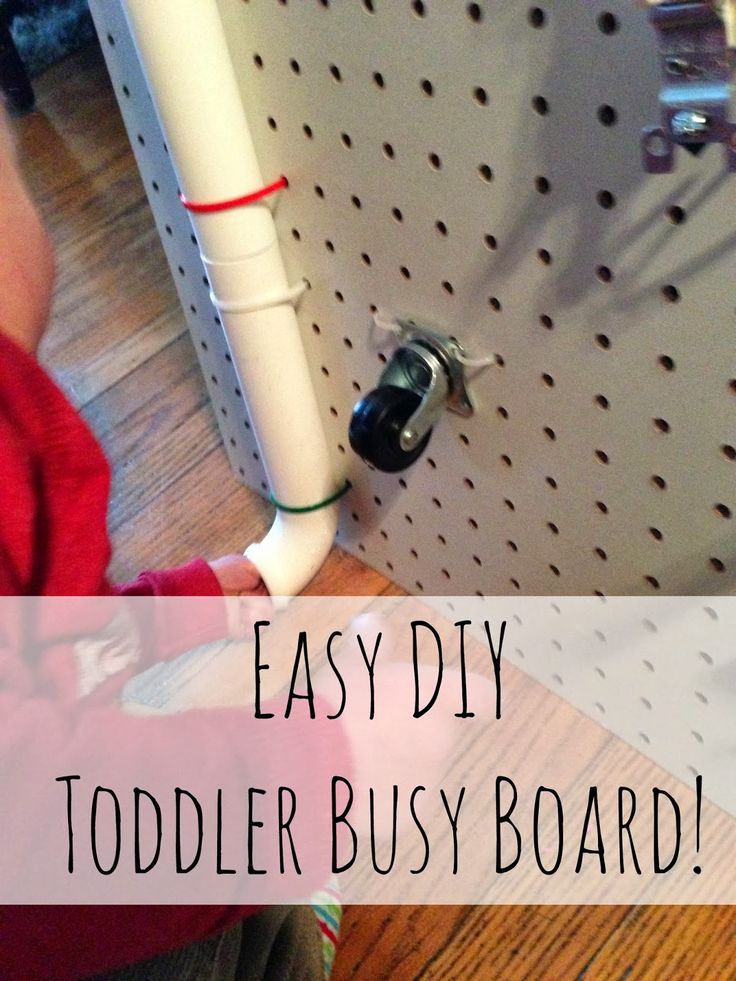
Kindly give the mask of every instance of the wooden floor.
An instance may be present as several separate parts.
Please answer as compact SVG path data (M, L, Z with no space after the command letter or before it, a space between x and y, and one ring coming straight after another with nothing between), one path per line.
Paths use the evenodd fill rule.
M111 574L120 581L145 568L177 563L199 553L209 558L242 548L269 526L270 506L233 480L137 172L99 54L92 47L46 74L37 84L39 111L19 123L22 153L29 178L57 245L59 277L52 327L43 347L43 360L57 376L99 436L112 462L114 477L109 521L116 551ZM440 979L736 979L736 917L730 907L374 907L348 909L334 979ZM309 591L324 594L376 594L393 589L385 578L336 549Z

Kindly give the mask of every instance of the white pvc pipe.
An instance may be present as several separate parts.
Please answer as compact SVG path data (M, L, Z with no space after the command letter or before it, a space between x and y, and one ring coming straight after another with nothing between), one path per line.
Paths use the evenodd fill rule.
M219 301L224 329L252 418L267 475L276 500L291 506L308 506L329 498L339 486L332 466L294 310L292 287L287 281L270 208L266 201L226 211L192 216L213 295ZM184 196L194 202L225 201L241 197L264 186L246 119L216 0L124 0L125 10ZM295 595L309 582L326 558L336 535L338 504L307 514L277 513L276 521L264 540L249 547L245 554L255 563L272 595ZM267 184L280 175L269 174Z

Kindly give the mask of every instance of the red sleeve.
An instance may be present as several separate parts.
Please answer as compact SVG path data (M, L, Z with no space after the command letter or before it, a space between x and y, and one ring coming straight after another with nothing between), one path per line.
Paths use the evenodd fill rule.
M117 593L128 596L222 596L222 591L219 582L210 565L201 558L197 558L184 565L169 570L151 571L144 571L132 582L114 588Z
M161 602L144 608L154 616L154 622L142 624L142 634L153 641L147 645L145 663L138 664L138 671L157 661L174 658L197 646L226 639L228 635L226 604L214 599L210 602L189 605ZM198 557L185 565L168 570L142 572L133 582L115 587L114 592L126 597L223 597L218 580L209 564ZM136 604L132 603L131 610L136 611Z
M155 781L164 779L171 792L182 776L177 764L186 755L186 777L199 773L200 784L188 787L204 801L212 787L247 786L257 759L257 786L268 786L269 773L279 782L284 754L290 759L289 773L302 773L294 785L306 820L326 831L320 849L329 857L329 821L318 820L316 797L310 798L310 790L336 773L351 777L347 744L339 723L322 721L329 708L317 702L318 720L258 722L244 709L193 711L174 716L143 718L127 716L110 708L68 713L56 703L28 699L11 708L6 697L0 703L0 763L3 769L2 838L0 861L2 891L7 895L8 883L40 882L44 896L66 875L65 790L54 777L71 772L82 773L88 789L98 784L119 789L125 826L130 816L124 801L136 786L159 792ZM7 905L0 908L0 977L39 981L69 981L134 963L222 931L252 913L254 906L67 906ZM77 865L89 864L89 809L79 806L75 830ZM325 869L302 867L305 894L322 884ZM184 897L189 889L195 902L200 895L186 876L180 879ZM172 812L161 793L165 829ZM109 882L119 898L117 882L98 876L102 889ZM268 889L271 877L257 879L259 890ZM210 862L213 845L211 824L208 829ZM172 862L171 837L165 860ZM124 856L130 862L130 840ZM82 783L75 792L82 801Z

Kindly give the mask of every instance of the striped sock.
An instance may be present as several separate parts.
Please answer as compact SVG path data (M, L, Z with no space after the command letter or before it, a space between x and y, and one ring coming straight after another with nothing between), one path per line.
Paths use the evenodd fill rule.
M336 879L332 879L320 890L311 897L311 905L317 918L322 937L322 945L326 979L330 978L339 936L340 924L342 913L341 895L337 887Z

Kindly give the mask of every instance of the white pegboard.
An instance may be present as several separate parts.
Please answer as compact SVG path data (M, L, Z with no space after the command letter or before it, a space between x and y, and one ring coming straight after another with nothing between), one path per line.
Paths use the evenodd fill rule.
M352 458L354 489L344 508L340 543L414 592L459 594L712 593L731 588L736 565L734 524L736 461L735 252L734 187L716 147L696 159L681 151L673 175L646 176L639 161L639 130L657 119L658 68L654 41L644 12L629 1L545 4L390 0L221 0L222 9L265 178L287 173L291 186L276 204L276 218L289 272L308 277L312 287L298 311L335 457L350 453L346 433L353 402L375 384L392 341L371 330L371 310L407 315L455 334L472 354L495 353L497 363L472 382L479 412L469 421L446 414L419 464L399 477L379 474ZM264 481L237 383L210 303L197 251L118 2L97 3L95 15L114 82L236 471L257 489Z
M220 0L265 180L286 174L291 185L274 206L289 277L310 279L298 315L336 464L349 460L354 490L344 504L340 543L413 592L432 594L711 594L732 590L736 565L736 424L735 183L725 173L719 147L696 159L680 151L673 175L645 176L638 155L640 129L657 121L658 68L655 44L643 11L627 0L528 4L512 0L471 4L441 0ZM682 692L675 714L656 697L673 666L642 657L625 677L601 647L576 660L554 646L533 652L514 647L508 658L687 781L697 772L732 772L732 752L726 730L733 671L704 641L675 661ZM234 469L252 488L267 490L242 394L211 302L196 244L118 0L92 0L102 46ZM419 464L400 476L374 473L351 454L346 435L353 402L375 385L393 340L370 326L375 308L428 323L457 336L472 355L496 354L496 363L472 381L478 412L470 421L446 414Z

